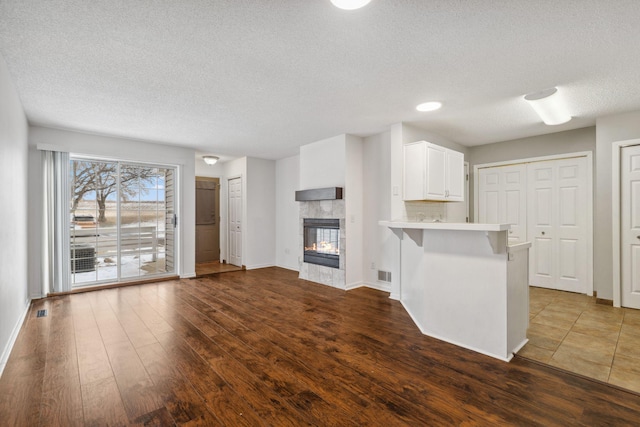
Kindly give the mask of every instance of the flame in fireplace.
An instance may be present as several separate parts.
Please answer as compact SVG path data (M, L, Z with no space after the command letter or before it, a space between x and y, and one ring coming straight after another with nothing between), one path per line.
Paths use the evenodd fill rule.
M317 242L319 243L314 242L310 247L305 247L304 250L307 251L313 251L319 253L332 254L339 255L340 251L339 252L339 247L335 245L331 242L323 241Z

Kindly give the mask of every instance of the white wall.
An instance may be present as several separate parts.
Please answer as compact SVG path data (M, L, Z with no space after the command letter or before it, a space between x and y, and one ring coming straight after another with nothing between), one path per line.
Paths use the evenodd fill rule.
M179 268L178 272L181 277L195 277L195 152L191 149L133 140L34 126L30 126L29 131L29 142L31 146L41 145L74 154L133 161L172 165L179 165L178 171L180 191L178 205L180 247ZM31 156L30 168L34 169L35 173L30 173L30 178L36 182L41 182L40 165L36 156ZM32 218L29 225L29 232L38 237L41 229L40 220ZM39 248L37 252L31 251L29 256L39 259ZM33 237L32 241L41 241L37 237Z
M389 159L390 145L390 131L364 138L363 150L363 281L370 287L390 292L390 283L378 282L377 270L391 271L392 267L391 263L392 255L389 251L393 246L387 243L396 237L387 227L378 226L378 221L391 219L391 190L390 167L391 163Z
M345 229L346 245L345 276L347 289L363 285L364 278L363 265L363 139L352 135L345 135L344 155L345 163L345 168L343 172L345 177L344 193L345 203ZM336 158L341 157L336 154Z
M17 93L3 59L0 55L0 121L0 181L2 185L0 192L0 263L0 375L1 375L22 322L24 313L29 304L28 289L28 277L27 252L28 232L27 214L29 210L28 195L28 124ZM42 193L36 193L33 197L37 197Z
M200 177L204 177L221 178L224 173L224 165L219 162L213 165L208 165L202 160L202 156L195 156L195 176Z
M331 187L345 187L346 154L345 141L346 137L345 134L312 143L300 147L300 190Z
M612 244L613 240L612 229L612 178L612 142L640 138L640 111L629 113L600 118L596 122L596 151L594 217L594 287L600 298L613 300L613 292L612 281L613 275ZM620 269L619 265L614 267Z
M247 244L243 253L243 260L246 256L245 264L248 269L252 269L275 266L276 237L275 228L276 228L275 207L276 193L275 189L276 177L275 161L253 158L247 158L247 191L245 199L247 207L246 240Z
M300 156L294 156L276 161L276 214L276 265L285 268L297 271L299 270L299 255L298 250L300 237L299 234L299 203L295 201L295 191L299 190L299 168Z

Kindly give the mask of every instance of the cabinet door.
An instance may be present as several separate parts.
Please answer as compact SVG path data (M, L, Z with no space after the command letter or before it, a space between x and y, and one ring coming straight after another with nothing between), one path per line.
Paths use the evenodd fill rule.
M423 200L426 198L425 187L426 142L420 142L416 143L408 144L403 147L404 153L403 193L403 199L407 201L414 200Z
M446 149L436 145L428 143L426 146L426 178L425 199L432 200L446 200L446 177L445 173L446 163Z
M451 150L446 150L446 163L445 167L446 173L446 192L445 194L447 201L464 201L464 184L465 180L464 163L464 155L459 152Z

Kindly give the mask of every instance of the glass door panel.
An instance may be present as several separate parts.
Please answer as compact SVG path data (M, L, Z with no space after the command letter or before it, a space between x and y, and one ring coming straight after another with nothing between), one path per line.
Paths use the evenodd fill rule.
M72 198L71 203L71 274L73 286L86 286L99 283L129 280L148 275L164 275L173 273L174 233L173 217L174 213L174 168L126 163L71 159Z

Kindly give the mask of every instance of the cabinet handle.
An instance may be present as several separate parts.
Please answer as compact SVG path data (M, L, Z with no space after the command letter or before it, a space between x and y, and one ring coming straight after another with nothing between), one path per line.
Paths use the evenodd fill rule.
M543 231L540 233L543 235L545 235L545 232Z

